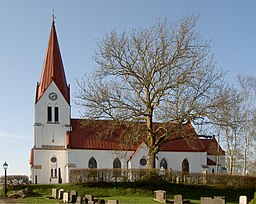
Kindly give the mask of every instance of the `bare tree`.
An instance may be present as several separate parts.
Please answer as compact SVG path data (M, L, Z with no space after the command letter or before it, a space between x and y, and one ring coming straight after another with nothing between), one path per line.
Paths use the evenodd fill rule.
M162 145L169 141L189 137L186 124L193 122L197 122L197 119L213 115L221 102L222 98L217 96L219 92L219 86L221 82L223 74L222 70L216 70L214 61L211 52L211 43L207 41L203 41L201 35L195 31L197 17L193 16L188 16L179 21L170 25L167 20L159 21L154 25L148 28L138 28L131 31L119 34L115 31L113 31L97 44L99 48L95 55L95 60L99 66L95 71L92 76L78 80L78 88L76 94L76 104L85 108L83 117L90 119L105 119L114 121L124 124L140 125L136 127L129 127L133 133L138 128L147 134L140 134L140 131L133 134L129 141L136 141L141 135L148 148L148 168L155 168L155 158ZM174 134L178 131L185 134Z
M254 132L255 127L254 126L255 110L256 106L255 101L256 91L255 93L256 87L256 78L253 76L245 76L239 75L238 78L238 82L240 86L241 90L242 97L243 103L242 102L243 109L242 107L243 113L243 119L242 123L243 129L243 146L244 144L243 153L243 173L245 176L248 172L247 165L248 167L248 156L250 152L252 156L255 152L254 153L249 150L253 149L254 148L250 148L250 145L254 144Z
M237 163L238 165L239 155L240 153L239 148L241 144L241 128L242 128L241 124L243 119L242 116L242 98L240 92L233 86L229 87L228 87L224 93L223 97L226 101L224 104L226 105L221 107L222 116L220 122L220 124L223 130L225 137L227 149L227 163L229 174L233 174L236 169L238 168Z

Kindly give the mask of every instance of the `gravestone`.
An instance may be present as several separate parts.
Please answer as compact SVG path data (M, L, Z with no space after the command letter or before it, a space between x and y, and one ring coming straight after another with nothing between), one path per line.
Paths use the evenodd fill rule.
M88 201L94 201L94 196L92 195L85 195L85 200Z
M201 202L199 203L204 204L213 204L213 200L212 197L201 197Z
M75 203L78 204L82 204L83 202L83 200L81 196L77 196L76 201Z
M87 201L87 204L95 204L95 201Z
M75 203L76 201L77 196L77 192L75 190L71 190L70 195L70 201L71 203Z
M215 196L214 195L213 204L225 204L226 202L225 201L225 197L223 196Z
M154 200L159 202L166 203L166 191L160 190L156 190L158 191L154 191Z
M247 196L240 196L239 199L239 204L247 204Z
M100 204L105 204L105 200L103 199L101 199L97 202Z
M179 178L181 177L176 177L176 183L179 184L181 179Z
M183 204L182 195L175 195L174 198L174 204Z
M93 195L85 195L84 198L85 199L85 203L88 203L89 204L89 201L93 201L90 203L94 202L94 198Z
M118 200L109 200L108 199L107 204L118 204Z
M57 189L56 188L52 188L52 198L57 199Z
M63 198L64 189L60 189L58 193L58 199L62 200Z
M68 192L64 192L63 195L63 203L68 203L69 201L69 193Z

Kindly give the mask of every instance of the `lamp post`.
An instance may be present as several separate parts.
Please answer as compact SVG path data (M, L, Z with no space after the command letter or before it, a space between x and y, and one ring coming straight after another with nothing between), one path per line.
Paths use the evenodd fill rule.
M7 194L7 185L6 187L7 181L6 182L7 176L7 172L8 164L5 162L3 165L3 167L5 171L5 177L4 190L4 194L5 198Z

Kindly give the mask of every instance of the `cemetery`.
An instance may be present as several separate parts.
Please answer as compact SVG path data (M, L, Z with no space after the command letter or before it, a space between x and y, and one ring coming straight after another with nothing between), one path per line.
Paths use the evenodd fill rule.
M58 200L63 203L87 204L119 204L119 200L109 200L99 199L90 194L82 196L78 194L75 190L67 191L63 190L65 189L60 189L52 188L52 195L47 198ZM178 194L179 195L174 195L174 199L170 200L167 199L166 195L166 191L162 190L156 190L158 191L154 191L154 196L153 200L156 202L161 203L184 204L191 204L190 200L184 199L182 195ZM200 203L203 204L225 204L226 202L225 196L215 196L211 197L201 197L200 199ZM240 196L239 199L239 204L247 204L247 196Z
M114 172L100 169L102 170L75 171L71 174L73 183L67 184L30 184L26 182L21 182L15 184L8 181L13 177L8 177L7 198L17 203L69 203L92 204L114 204L118 203L133 204L140 203L155 204L159 203L186 204L196 204L200 203L205 204L224 204L226 203L255 204L256 200L256 186L255 177L247 176L239 176L204 174L183 174L180 172L164 172L167 174L154 174L154 177L151 171L151 178L147 177L150 172L138 171L137 170L126 172L120 171L118 175ZM3 189L0 189L0 202L4 195ZM115 175L115 179L113 181L113 175ZM128 182L128 178L133 179ZM253 197L255 201L253 202Z

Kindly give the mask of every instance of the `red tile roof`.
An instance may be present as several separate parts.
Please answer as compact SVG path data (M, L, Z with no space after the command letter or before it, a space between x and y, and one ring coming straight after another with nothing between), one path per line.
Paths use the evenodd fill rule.
M122 143L122 138L128 132L123 129L114 130L103 137L99 137L98 133L102 133L102 129L104 132L104 127L111 125L111 121L97 120L91 121L87 124L81 124L86 120L72 119L71 120L72 131L67 133L67 147L70 149L84 149L107 150L119 150L123 148L120 144ZM182 139L170 141L162 146L159 151L164 151L187 152L205 152L205 147L204 147L191 124L184 125L187 132L191 135L191 139ZM139 145L141 145L141 141L136 144L125 148L127 150L136 151Z
M217 149L219 146L219 155L225 155L225 151L221 148L216 139L214 137L210 139L201 139L201 141L205 147L205 151L206 151L208 155L217 155Z
M161 151L165 151L182 152L204 152L204 148L205 149L203 145L200 141L200 140L195 138L193 139L188 138L186 139L182 139L170 141L170 142L163 145L160 149Z
M107 150L119 150L123 148L125 148L120 145L120 139L119 135L123 133L121 129L115 130L110 134L106 135L101 135L97 133L102 132L102 129L104 129L104 125L108 125L112 121L104 121L96 120L87 124L83 124L85 120L75 119L71 119L71 123L72 131L67 133L67 147L71 149L86 149ZM127 149L128 150L133 150L137 147L132 146Z
M207 159L207 165L212 165L212 166L216 165L216 162L208 158Z
M54 81L64 97L68 103L69 105L70 103L70 90L67 84L65 74L64 67L62 61L60 50L58 42L57 35L55 28L55 25L54 20L52 23L48 46L46 53L43 67L41 75L40 82L37 86L36 97L36 102L38 101L48 87L52 81Z

